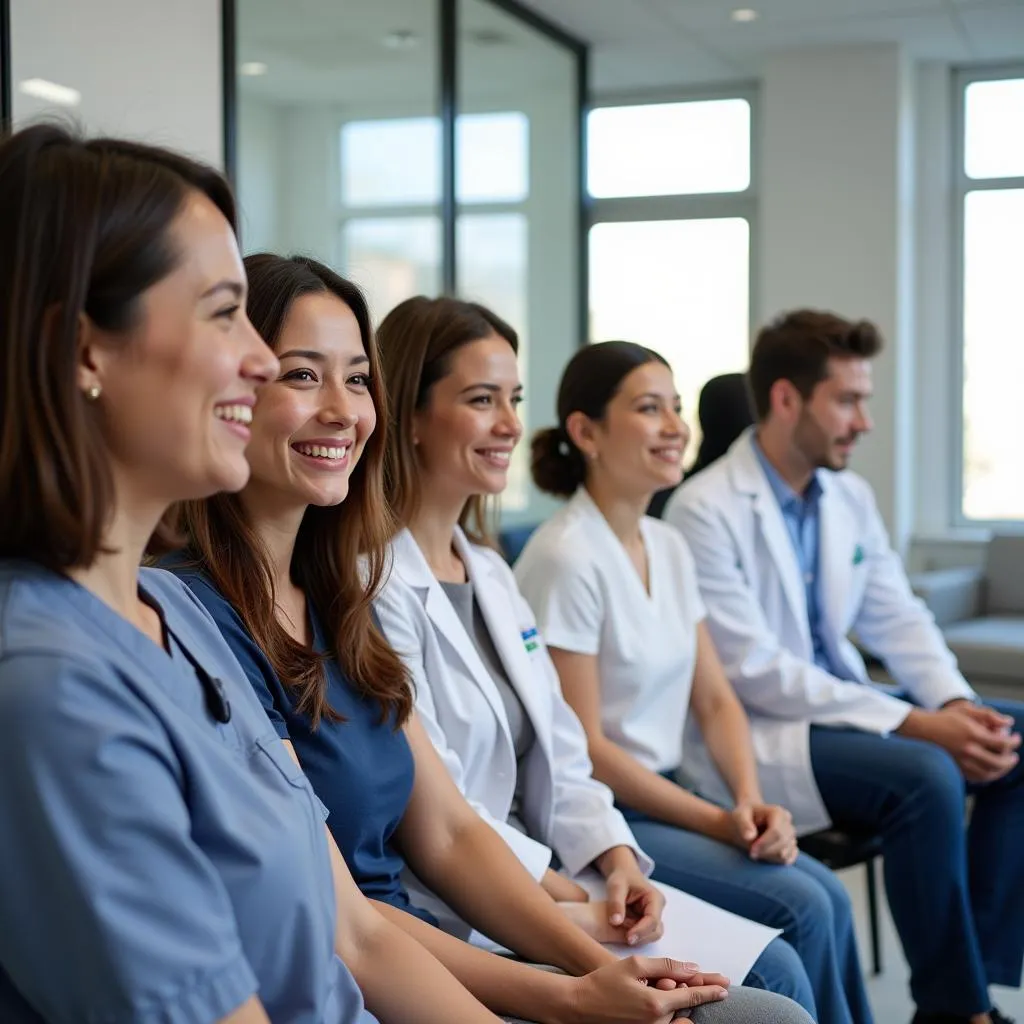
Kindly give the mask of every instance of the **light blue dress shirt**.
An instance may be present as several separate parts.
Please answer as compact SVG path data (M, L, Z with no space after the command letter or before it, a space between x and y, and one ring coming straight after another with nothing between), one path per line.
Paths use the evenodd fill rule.
M214 622L182 583L166 572L142 570L139 591L161 611L170 631L170 655L78 584L31 564L3 561L0 565L0 1017L3 1024L214 1024L257 993L274 1024L373 1024L351 975L334 953L335 904L322 805L281 743ZM196 669L183 654L184 649L223 687L232 712L226 725L213 721Z
M804 495L800 495L784 480L768 459L755 437L753 447L778 504L797 558L804 586L809 628L813 646L815 665L840 678L848 678L847 674L833 657L830 646L823 630L820 577L820 503L822 488L817 472L813 475Z

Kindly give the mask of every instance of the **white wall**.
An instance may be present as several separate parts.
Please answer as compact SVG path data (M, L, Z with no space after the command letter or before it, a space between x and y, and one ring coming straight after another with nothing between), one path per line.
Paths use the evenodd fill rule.
M220 14L220 0L176 0L172 3L140 0L11 0L13 112L16 125L40 116L71 115L87 130L128 136L176 147L218 166L223 164ZM18 84L28 78L42 78L79 90L82 102L77 108L55 107L19 93Z
M762 320L799 305L826 308L852 318L866 317L879 324L888 344L875 366L874 434L863 441L856 456L856 468L873 484L883 515L899 548L905 546L913 528L912 458L914 318L913 233L913 80L910 65L897 47L879 46L794 51L769 60L763 80L760 200L761 228L757 294Z
M956 526L960 386L956 288L956 192L953 163L954 69L944 61L910 62L897 48L877 47L793 51L769 63L762 84L761 246L757 265L761 319L793 305L821 304L850 317L867 316L880 324L889 347L875 365L875 433L862 444L852 464L871 481L895 543L914 569L979 563L989 532L984 528Z

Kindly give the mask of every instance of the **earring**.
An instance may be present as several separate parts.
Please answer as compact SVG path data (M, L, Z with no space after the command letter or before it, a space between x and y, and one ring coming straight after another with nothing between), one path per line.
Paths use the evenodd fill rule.
M90 402L94 402L98 400L102 392L101 386L94 384L86 390L85 395Z

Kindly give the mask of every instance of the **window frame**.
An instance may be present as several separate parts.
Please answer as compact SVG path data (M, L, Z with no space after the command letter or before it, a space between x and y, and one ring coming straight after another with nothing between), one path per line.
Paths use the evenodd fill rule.
M601 108L740 99L747 101L750 108L750 177L748 187L742 191L608 198L595 198L585 191L586 215L584 244L588 248L591 229L599 223L715 219L735 217L746 219L749 231L748 270L749 349L758 321L760 282L756 272L759 265L760 237L758 190L760 175L760 92L757 82L738 82L670 91L648 91L605 95L592 102L590 110ZM586 296L587 316L584 322L587 343L596 340L589 337L589 292ZM584 160L584 184L587 180L587 166Z
M333 158L336 166L335 181L337 187L333 191L334 246L332 255L334 266L344 266L345 231L349 224L361 221L404 221L412 219L436 218L439 224L438 247L438 280L439 290L443 287L445 255L444 195L440 193L435 202L401 202L355 205L346 205L342 190L344 130L348 124L369 122L402 121L422 118L437 121L440 131L441 121L440 114L425 107L423 113L414 113L346 116L339 113L334 129L335 143ZM373 311L382 315L382 311Z
M402 221L412 219L435 218L439 223L438 280L437 293L463 294L463 281L458 272L463 263L458 259L453 262L457 274L454 291L448 288L444 279L445 222L442 195L434 203L418 202L348 205L344 201L343 190L339 186L334 193L333 217L335 226L333 260L336 266L345 266L344 251L347 227L362 221ZM527 236L531 229L533 182L528 177L526 195L514 200L456 201L454 225L456 240L455 253L458 254L458 226L464 216L518 215L525 221ZM335 176L340 186L344 159L344 129L347 124L409 119L413 116L435 119L441 127L441 119L437 114L399 115L374 117L361 115L353 117L339 116L335 126L337 172ZM502 511L520 516L530 508L530 482L528 471L519 488L513 491L512 483L502 497ZM499 105L493 109L477 109L461 111L455 116L471 115L516 113L525 118L527 127L526 140L528 163L534 142L530 113L520 110L508 110ZM529 347L520 350L520 366L528 365ZM528 323L517 325L522 332L527 331Z
M953 70L952 193L951 200L953 207L951 222L953 227L951 266L953 277L951 292L952 333L955 357L952 361L950 402L953 414L949 418L953 435L950 440L954 471L951 475L949 498L953 528L959 530L987 530L1024 533L1024 513L1019 519L977 519L966 516L964 510L965 460L965 418L964 397L965 375L965 335L964 322L966 283L965 274L965 210L967 195L972 192L1024 188L1024 175L979 179L969 177L966 171L966 94L970 85L980 82L1024 78L1024 61L993 65L960 67Z

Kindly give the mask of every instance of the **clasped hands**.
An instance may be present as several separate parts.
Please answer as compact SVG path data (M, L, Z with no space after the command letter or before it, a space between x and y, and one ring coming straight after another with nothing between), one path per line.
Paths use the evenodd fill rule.
M794 863L799 853L792 816L786 808L757 801L745 801L741 800L733 808L721 810L720 825L713 837L738 847L746 852L752 860L788 866Z
M1014 719L988 707L963 699L955 699L934 712L914 708L898 731L901 735L931 741L944 749L954 758L968 782L989 783L1001 778L1014 768L1019 760L1020 734L1013 731Z
M613 869L605 879L606 896L604 900L590 900L587 891L574 883L569 883L573 888L559 897L559 904L565 914L591 937L600 942L637 946L657 940L663 933L662 917L665 905L665 896L637 867Z

